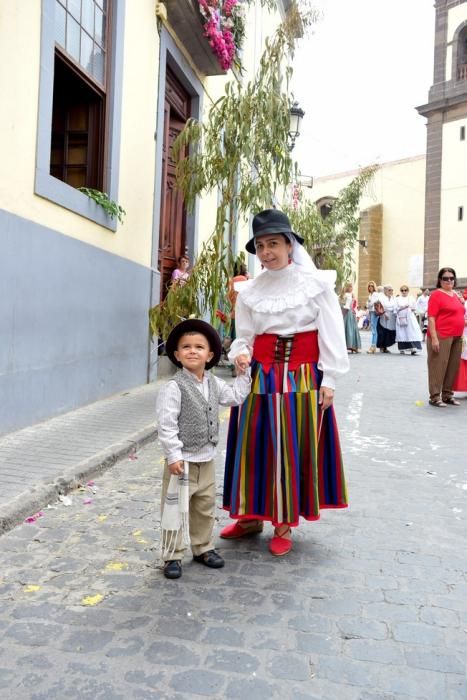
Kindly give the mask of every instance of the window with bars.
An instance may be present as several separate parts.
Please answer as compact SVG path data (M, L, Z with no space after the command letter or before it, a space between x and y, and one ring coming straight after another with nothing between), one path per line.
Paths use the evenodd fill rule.
M54 27L55 51L50 174L76 188L84 186L103 190L105 181L106 123L108 41L108 31L111 0L54 0Z

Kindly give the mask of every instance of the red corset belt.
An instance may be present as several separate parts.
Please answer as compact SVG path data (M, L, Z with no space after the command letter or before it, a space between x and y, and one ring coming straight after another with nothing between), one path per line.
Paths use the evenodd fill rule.
M273 364L284 364L286 361L290 370L294 370L302 364L318 362L319 357L318 334L317 330L289 335L265 334L256 336L253 348L253 359L262 364L263 368L267 373Z

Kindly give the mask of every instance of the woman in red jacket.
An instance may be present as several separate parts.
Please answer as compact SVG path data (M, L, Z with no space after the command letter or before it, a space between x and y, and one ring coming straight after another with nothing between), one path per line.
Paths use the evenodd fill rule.
M462 338L464 326L464 310L463 306L454 290L456 283L456 273L452 267L443 267L438 274L437 289L431 293L428 304L428 326L427 343L430 404L437 407L445 407L449 404L457 406L461 404L453 396L453 384L459 367L462 348Z

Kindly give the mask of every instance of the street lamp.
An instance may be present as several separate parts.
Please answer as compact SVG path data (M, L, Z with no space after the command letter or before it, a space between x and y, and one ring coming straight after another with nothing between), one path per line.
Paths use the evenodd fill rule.
M294 101L290 109L289 126L288 136L289 138L288 146L288 150L292 151L295 145L296 138L300 135L301 122L304 116L304 112L296 101Z

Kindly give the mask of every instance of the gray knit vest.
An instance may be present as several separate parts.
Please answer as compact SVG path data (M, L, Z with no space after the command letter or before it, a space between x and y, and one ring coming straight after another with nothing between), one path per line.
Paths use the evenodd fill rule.
M206 400L195 384L196 379L189 376L186 372L178 371L173 378L181 391L181 409L179 417L179 436L185 450L194 454L209 443L217 445L219 436L219 394L217 385L213 376L208 373L209 401Z

